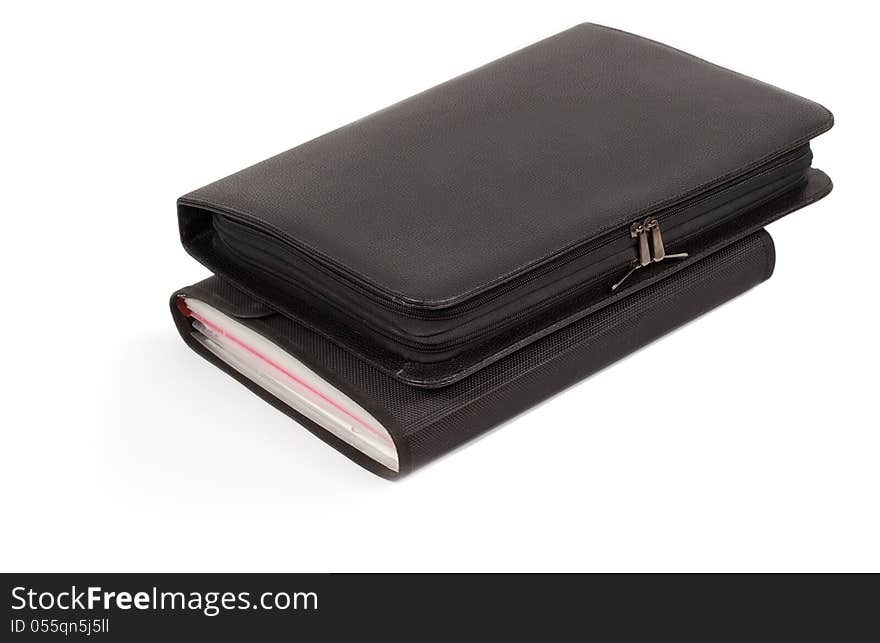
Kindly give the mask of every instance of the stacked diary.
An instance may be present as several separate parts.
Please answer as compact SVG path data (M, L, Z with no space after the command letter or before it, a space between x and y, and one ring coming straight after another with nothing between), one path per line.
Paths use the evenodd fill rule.
M774 265L773 245L763 226L828 194L831 180L813 167L809 141L832 126L832 115L820 105L649 40L597 25L577 26L186 195L177 202L183 247L216 275L173 294L171 310L182 337L196 351L352 459L381 476L396 477L423 464L769 277Z

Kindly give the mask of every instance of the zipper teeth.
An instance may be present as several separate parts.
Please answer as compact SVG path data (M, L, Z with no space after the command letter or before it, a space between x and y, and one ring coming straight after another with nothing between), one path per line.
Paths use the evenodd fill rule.
M514 280L480 295L474 297L463 304L441 311L420 315L420 310L395 302L387 302L395 307L395 311L410 317L421 319L448 319L478 307L506 293L528 284L579 258L624 236L629 236L630 225L624 228L604 234L558 258L522 275L519 279ZM668 222L673 221L691 208L713 198L722 191L732 186L730 183L694 197L686 201L649 216L661 219L669 230ZM740 182L769 171L775 170L797 162L809 154L809 150L805 150L791 158L782 157L771 167L764 167L737 180ZM590 279L591 284L619 273L621 267L615 266ZM621 251L621 255L629 251Z
M480 306L489 301L529 283L579 258L624 236L629 237L630 225L623 228L605 233L581 246L574 248L557 258L524 274L519 278L498 286L487 292L476 296L459 305L453 306L445 310L453 310L454 314L441 311L422 317L418 317L418 312L413 310L412 306L390 302L393 306L399 306L403 314L423 319L443 319L452 318ZM691 208L713 198L726 189L760 174L779 169L803 159L811 153L808 149L794 156L792 151L778 158L772 167L764 166L737 179L732 183L726 183L669 208L645 216L662 220L668 231L668 222L678 217ZM596 276L591 283L619 272L620 267L616 266Z
M600 282L620 274L621 267L617 266L593 277L587 281L579 283L526 310L511 315L506 319L505 328L508 326L507 322L514 321L522 317L538 313L550 307L557 302L579 292L583 293L588 291ZM493 329L482 329L457 339L437 344L437 350L451 348L458 344L471 341L483 335L492 334ZM773 193L766 201L777 198L792 188L787 188L783 191ZM721 224L735 217L738 212L725 217L717 223ZM685 259L688 257L670 255L667 250L666 257L680 259ZM425 351L424 345L420 344L416 346ZM688 238L693 237L697 233L691 233ZM675 253L684 255L688 253ZM429 348L426 352L430 352Z
M537 314L551 307L554 303L578 293L587 292L601 281L619 274L621 267L617 266L594 276L586 281L580 282L526 310L522 310L507 317L504 326L509 327L510 323L525 317ZM379 334L394 342L425 353L435 353L452 349L460 345L492 333L491 329L481 329L455 339L432 344L428 344L408 340L400 336L390 334L374 326L370 326ZM664 221L668 221L684 210L715 195L712 194L677 208L671 212L649 216L648 219L663 217ZM239 259L259 270L263 271L278 279L290 282L286 277L255 262L240 254ZM347 315L345 310L325 299L329 305ZM374 296L370 296L371 299L384 304L384 300L379 300ZM733 217L735 213L718 222L719 224ZM786 164L780 164L767 170L778 169ZM238 255L239 253L224 243L229 250ZM780 193L775 193L768 198L777 198ZM631 253L631 249L620 253ZM802 157L786 162L791 163ZM404 314L411 311L403 309ZM630 228L626 228L628 237Z
M513 279L472 297L461 303L440 309L423 308L416 304L408 304L395 300L393 295L381 295L359 283L348 278L331 267L308 258L310 262L316 263L323 270L330 272L333 278L340 278L359 292L385 309L409 318L423 320L441 320L454 318L534 281L563 266L625 236L629 237L630 223L626 226L604 233ZM775 159L770 166L764 165L746 174L719 185L706 192L695 195L683 202L651 214L642 215L660 219L666 225L687 210L716 196L723 191L752 178L797 162L810 154L809 148L799 148ZM579 285L584 286L619 273L621 266L616 266ZM235 219L241 224L254 228L252 222ZM275 276L290 281L277 273ZM260 269L266 269L250 261ZM620 255L628 251L622 250Z
M620 266L594 276L587 281L579 283L526 310L518 312L507 317L502 332L509 328L512 322L528 316L541 314L555 304L571 296L583 294L594 288L601 282L620 274ZM455 339L428 346L424 344L413 344L405 342L401 342L427 353L451 349L461 344L470 342L482 336L494 334L494 328L488 329L484 328ZM670 255L667 251L666 258L686 259L689 257ZM767 200L775 199L786 191L772 194ZM724 218L719 224L736 216L737 212ZM695 236L691 234L688 238ZM399 338L395 340L400 342Z
M431 344L427 344L413 341L398 335L391 334L376 325L370 325L371 329L386 338L395 342L425 353L441 352L471 341L481 336L492 333L492 329L484 328L467 334L459 338ZM593 277L587 281L576 284L542 302L537 305L510 315L506 318L504 326L508 327L509 323L544 310L560 300L565 298L579 291L586 291L595 286L613 272L610 271ZM245 256L240 256L239 260L280 280L288 281L283 275L257 264ZM329 306L345 315L351 316L342 307L329 300L322 298ZM230 251L234 252L230 247Z
M620 273L620 266L594 276L586 281L578 283L526 310L520 311L507 317L504 325L507 329L511 324L524 317L539 314L560 301L577 293L584 293L595 287L599 282ZM375 332L390 340L421 352L430 354L452 349L462 344L470 342L482 336L493 334L493 329L484 329L477 330L455 339L433 344L420 343L400 336L390 334L375 326L371 326ZM288 281L285 277L242 256L241 260L250 265L269 274L278 279ZM324 300L332 307L347 315L346 311L328 300ZM772 194L769 199L778 198L781 192ZM735 214L725 218L719 224L731 218ZM639 262L637 257L634 261Z

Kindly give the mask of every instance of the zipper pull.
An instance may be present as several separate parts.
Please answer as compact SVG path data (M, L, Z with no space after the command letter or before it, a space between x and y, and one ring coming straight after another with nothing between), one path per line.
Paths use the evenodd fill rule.
M665 256L665 249L659 224L656 218L649 218L645 220L644 225L645 229L651 231L652 236L653 258L653 262L660 262Z
M650 249L649 248L647 231L644 224L634 223L631 227L630 232L631 238L637 238L639 246L639 265L642 266L648 265L651 261Z
M638 240L639 256L631 261L628 272L610 288L613 292L622 285L636 270L653 262L660 262L665 259L685 259L690 255L686 252L667 254L658 220L654 217L648 217L641 223L633 223L630 229L630 237ZM648 239L649 232L651 237L650 247Z
M652 236L653 262L661 262L664 258L671 259L683 259L689 256L687 252L668 254L665 252L665 248L659 223L657 219L653 217L648 217L642 225L646 231L650 231Z
M616 283L612 285L611 290L614 291L620 286L638 269L642 267L640 263L639 259L633 259L630 265L629 271L620 279Z

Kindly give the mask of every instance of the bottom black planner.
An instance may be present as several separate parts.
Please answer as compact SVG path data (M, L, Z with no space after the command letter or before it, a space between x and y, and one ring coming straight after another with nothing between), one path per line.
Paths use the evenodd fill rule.
M769 278L775 262L773 242L767 232L760 230L541 338L448 386L430 389L411 386L377 369L334 341L254 300L216 275L173 294L170 307L179 333L190 347L355 462L383 477L392 479L416 469L648 343Z

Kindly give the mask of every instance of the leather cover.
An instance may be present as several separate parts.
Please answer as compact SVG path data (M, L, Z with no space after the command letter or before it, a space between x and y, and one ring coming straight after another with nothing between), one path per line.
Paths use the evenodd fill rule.
M455 384L437 389L420 389L402 383L306 327L260 303L217 276L178 291L171 299L171 311L182 338L197 352L348 457L380 476L392 479L412 471L666 333L770 277L776 261L771 237L761 230L727 246L661 280L648 285L587 316L562 327ZM399 474L377 463L297 412L210 353L191 336L191 321L177 306L178 295L201 299L281 346L367 410L387 428L397 447L400 465Z
M765 204L805 184L810 170L809 140L832 126L832 114L816 103L655 42L588 23L563 32L182 197L178 204L181 238L189 253L254 297L337 339L353 332L348 348L382 368L414 386L443 386L465 371L473 371L498 352L486 349L524 340L523 331L560 320L585 302L598 307L611 300L610 286L628 269L639 245L630 235L630 225L652 215L662 222L667 250L693 252L703 244L700 235L735 218L741 223L738 236L767 224Z

